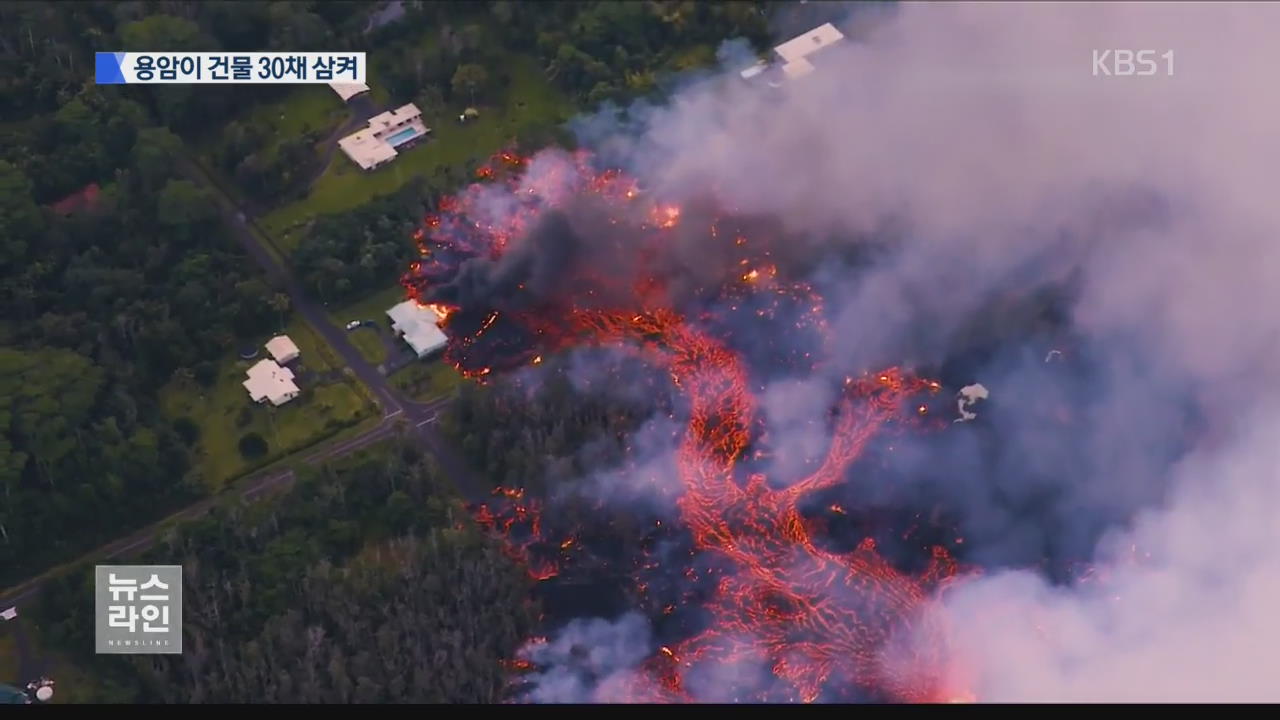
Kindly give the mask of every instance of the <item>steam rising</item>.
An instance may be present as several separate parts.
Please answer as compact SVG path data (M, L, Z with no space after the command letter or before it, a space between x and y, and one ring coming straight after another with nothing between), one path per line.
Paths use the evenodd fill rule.
M1051 288L1067 297L1067 335L1026 330L1017 342L989 343L951 367L960 386L979 381L990 390L990 417L962 424L934 444L906 447L894 462L896 482L858 489L879 499L946 506L958 515L976 561L989 570L940 597L935 615L954 629L950 680L984 700L1280 700L1269 657L1280 644L1277 498L1280 484L1275 381L1280 373L1280 248L1273 236L1280 214L1274 195L1280 97L1269 77L1280 64L1280 7L1269 4L908 4L861 42L833 48L816 61L819 71L774 93L740 83L735 71L690 85L666 107L602 113L578 122L583 139L638 173L647 187L668 198L695 198L710 188L726 203L781 222L808 256L821 259L811 277L829 303L836 374L889 362L946 363L988 324L1009 325L1001 303ZM763 394L778 474L791 472L821 450L821 391L797 379L783 379ZM1094 77L1091 54L1104 48L1174 50L1174 74L1148 77ZM1096 579L1073 585L1037 568L1056 556L1092 558ZM544 674L533 698L598 699L596 692L559 692ZM871 260L845 252L868 237L889 238ZM1046 352L1064 341L1070 363L1045 363ZM584 244L597 236L562 229L552 234ZM520 278L537 278L537 266L520 266Z

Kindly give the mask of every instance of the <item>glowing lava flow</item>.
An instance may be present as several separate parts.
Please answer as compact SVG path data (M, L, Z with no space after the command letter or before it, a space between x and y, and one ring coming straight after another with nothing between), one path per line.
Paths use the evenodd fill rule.
M849 381L827 458L818 470L784 490L771 490L760 475L752 475L744 485L736 482L734 470L748 444L755 404L740 360L715 340L692 329L673 313L659 311L626 316L587 312L577 319L601 339L637 342L659 351L675 381L692 399L690 426L678 451L678 467L685 492L678 502L682 519L692 530L699 549L716 551L730 559L739 571L723 577L710 607L713 629L666 650L647 664L658 685L632 688L632 699L688 700L683 678L700 664L730 665L767 663L774 675L792 684L800 701L814 701L830 678L838 678L912 702L940 699L935 689L917 682L930 674L916 665L904 679L882 665L880 657L891 633L913 620L924 605L928 590L955 574L955 563L938 547L929 567L919 579L905 576L880 557L870 539L848 554L835 554L817 546L796 505L801 496L838 483L874 433L896 419L908 395L938 390L938 384L893 370Z
M847 380L833 424L831 443L824 461L810 474L778 490L758 474L739 477L756 418L756 405L744 361L730 348L671 309L650 306L622 311L582 309L569 303L557 344L576 342L623 344L638 348L667 373L690 401L690 421L678 449L677 465L683 492L676 505L699 550L720 556L731 563L704 609L712 616L704 632L660 650L632 678L623 700L678 701L699 699L691 687L707 672L718 679L724 697L739 700L817 700L828 688L853 686L900 701L942 701L952 697L935 684L939 658L915 656L886 662L885 648L927 615L923 612L933 591L956 574L956 564L942 547L934 548L928 568L915 577L896 570L867 538L853 552L837 553L821 547L797 506L805 496L846 481L848 470L875 434L923 415L917 397L939 391L939 384L896 369ZM422 262L412 269L411 294L422 299L422 286L449 275L448 261L437 256L453 252L463 258L498 255L534 214L534 209L517 209L499 223L472 223L458 215L428 217ZM538 537L537 511L518 490L506 490L507 510L478 509L477 521L506 535L513 553L540 579L556 574L554 565L532 561L531 550ZM602 192L629 202L635 187L617 174L583 175L572 190ZM778 681L763 694L755 679L734 688L735 668L766 668ZM486 314L473 335L450 337L451 347L469 347L493 325L497 311ZM673 227L680 218L679 208L657 206L652 215L655 232ZM763 273L734 269L735 279L755 287ZM448 332L452 308L437 310ZM512 537L517 525L526 526L527 536ZM770 279L777 270L766 264L763 275ZM471 375L488 374L488 365Z

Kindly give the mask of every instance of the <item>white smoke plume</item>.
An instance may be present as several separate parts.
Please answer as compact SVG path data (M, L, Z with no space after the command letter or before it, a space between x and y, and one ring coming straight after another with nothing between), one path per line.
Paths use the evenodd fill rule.
M527 647L522 655L544 669L525 679L532 686L524 699L539 703L607 702L619 699L619 692L628 680L628 674L655 649L648 622L640 614L629 613L612 622L598 618L574 620L562 629L552 641Z
M931 333L942 346L996 296L1078 273L1079 295L1071 310L1074 328L1094 339L1139 350L1105 366L1096 379L1076 484L1056 489L1069 524L1071 508L1144 509L1131 523L1115 525L1093 554L1100 580L1068 588L1052 585L1031 570L1008 570L967 581L943 598L938 610L955 629L953 680L985 701L1280 700L1268 656L1280 642L1277 614L1280 466L1276 381L1280 375L1280 211L1272 181L1280 152L1280 97L1270 76L1280 65L1280 5L1243 4L908 3L860 40L832 49L815 62L819 71L772 94L742 82L733 71L689 86L666 105L598 115L578 123L584 140L635 169L653 192L677 198L711 187L733 207L783 217L793 231L818 243L894 230L895 245L882 261L843 285L832 300L836 353L854 366L876 363ZM1192 393L1208 405L1211 427L1195 452L1170 471L1159 451L1169 440L1167 396ZM1095 49L1153 49L1159 66L1155 76L1100 77L1093 74ZM962 486L988 546L1012 545L1024 539L1017 518L984 515L985 488ZM789 443L805 420L782 387L763 401ZM1028 435L1011 421L1006 438L1024 456L1053 458L1055 438ZM1017 365L986 383L996 401L1034 379ZM1025 479L1000 476L1003 493Z

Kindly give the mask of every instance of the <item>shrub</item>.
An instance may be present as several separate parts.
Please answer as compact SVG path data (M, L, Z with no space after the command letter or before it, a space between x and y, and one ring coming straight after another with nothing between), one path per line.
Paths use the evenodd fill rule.
M258 459L265 456L269 448L266 440L259 433L250 432L241 437L238 445L240 453L245 459L252 460Z
M173 423L173 429L182 439L188 445L194 445L199 438L200 432L198 425L189 417L184 416L176 419Z
M217 368L214 363L208 361L204 361L195 365L193 369L193 375L196 381L205 388L209 388L213 387L217 379Z

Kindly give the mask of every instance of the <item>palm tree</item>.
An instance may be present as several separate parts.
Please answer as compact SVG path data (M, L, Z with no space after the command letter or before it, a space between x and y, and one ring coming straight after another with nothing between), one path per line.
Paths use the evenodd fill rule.
M288 295L283 293L275 293L267 302L277 314L280 328L283 329L285 325L285 315L288 311L291 305L291 301Z

